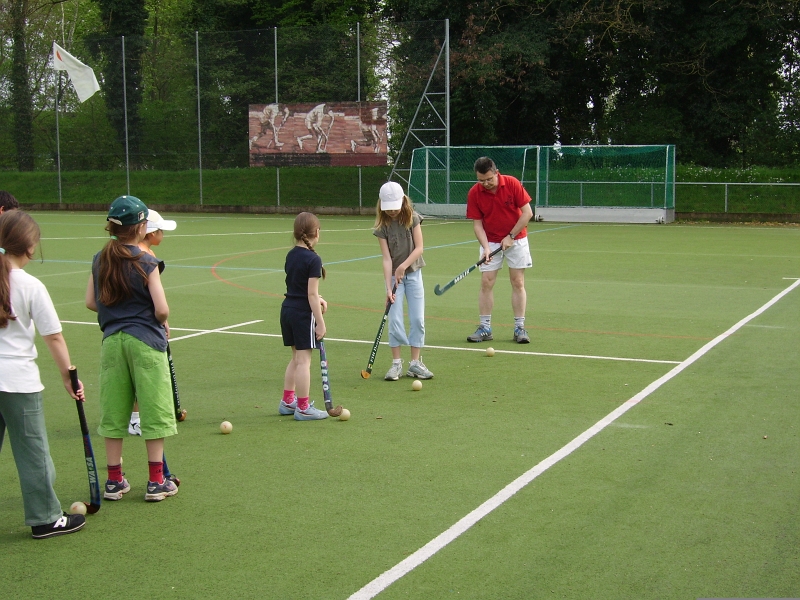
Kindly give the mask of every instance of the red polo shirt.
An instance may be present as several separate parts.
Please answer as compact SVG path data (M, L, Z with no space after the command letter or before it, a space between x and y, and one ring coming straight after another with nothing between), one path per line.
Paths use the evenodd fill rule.
M466 218L473 220L481 220L489 242L499 243L510 233L522 214L521 207L531 202L531 198L520 182L515 177L502 175L498 172L498 185L494 193L487 191L481 183L476 183L468 193ZM528 235L526 226L517 235L515 239L520 239Z

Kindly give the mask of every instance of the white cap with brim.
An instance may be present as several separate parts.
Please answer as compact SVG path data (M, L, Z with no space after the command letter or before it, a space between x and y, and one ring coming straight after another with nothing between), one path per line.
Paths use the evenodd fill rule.
M401 210L404 196L403 188L397 182L386 182L381 188L379 193L381 210L387 211L394 210Z
M176 229L177 223L173 220L164 220L157 211L150 209L147 219L147 228L146 233L151 233L160 230L172 231Z

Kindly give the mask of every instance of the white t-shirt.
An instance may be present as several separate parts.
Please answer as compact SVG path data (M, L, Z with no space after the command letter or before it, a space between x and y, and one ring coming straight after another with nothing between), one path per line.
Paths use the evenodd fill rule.
M23 269L11 269L10 274L10 294L12 313L18 318L8 321L8 327L0 329L0 391L16 393L34 393L44 389L35 360L38 355L34 342L36 327L42 336L51 335L62 331L61 323L45 286L36 278L28 274Z

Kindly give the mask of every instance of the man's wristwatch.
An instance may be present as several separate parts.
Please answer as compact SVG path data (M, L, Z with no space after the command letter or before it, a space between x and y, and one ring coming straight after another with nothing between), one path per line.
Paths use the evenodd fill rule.
M513 240L511 241L515 240L515 238L513 234L511 233L509 233L508 236L509 237Z

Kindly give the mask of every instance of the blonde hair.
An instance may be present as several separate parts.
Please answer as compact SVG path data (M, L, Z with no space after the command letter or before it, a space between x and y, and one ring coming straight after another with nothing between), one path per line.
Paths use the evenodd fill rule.
M33 258L32 248L38 244L40 239L40 228L31 216L21 210L9 210L0 215L0 248L4 248L4 252L0 253L0 328L7 328L9 320L16 320L10 304L10 273L12 266L7 256L25 256L29 259Z
M413 206L409 197L404 194L402 203L399 214L396 218L400 225L407 229L412 227L413 219ZM381 207L381 202L379 199L376 209L376 217L374 229L379 229L388 226L394 219L387 214Z
M310 238L316 236L317 232L320 228L320 222L317 216L309 212L300 212L297 216L294 222L293 236L296 241L302 241L308 249L316 254L316 252L310 242ZM324 266L321 268L322 278L325 279L326 275L326 271Z

